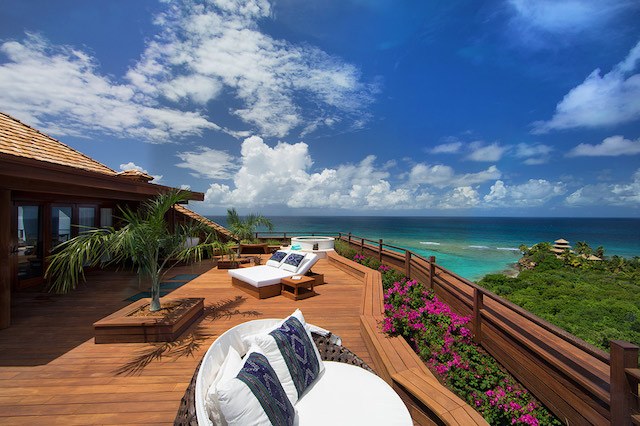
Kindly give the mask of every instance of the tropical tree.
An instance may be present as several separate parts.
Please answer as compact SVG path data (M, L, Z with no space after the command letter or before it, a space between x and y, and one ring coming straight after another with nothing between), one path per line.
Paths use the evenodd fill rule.
M603 246L598 246L595 251L595 255L601 259L603 259L604 261L605 251L605 250Z
M591 255L593 251L589 244L583 241L580 241L576 243L575 249L577 253L583 255L587 256Z
M242 219L238 214L235 208L227 209L227 224L230 230L236 237L240 241L253 241L256 228L259 226L265 226L269 231L273 230L273 223L267 218L261 215L255 214L251 214Z
M128 208L120 209L123 226L118 229L112 227L86 230L75 237L57 246L54 252L49 258L49 264L45 276L51 279L51 292L66 293L75 288L80 278L84 278L84 267L130 262L136 267L140 277L151 279L151 298L150 311L161 310L160 297L160 283L168 271L179 262L202 259L204 254L220 247L218 240L201 224L180 225L171 231L165 218L166 213L176 204L188 200L188 191L173 190L159 195L143 203L137 211ZM188 238L203 234L208 235L202 243L188 246Z

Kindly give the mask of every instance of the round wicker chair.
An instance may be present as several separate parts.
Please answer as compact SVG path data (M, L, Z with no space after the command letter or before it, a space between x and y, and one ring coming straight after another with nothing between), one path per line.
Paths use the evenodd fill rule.
M312 336L321 356L324 361L330 361L346 363L360 367L372 373L376 374L365 362L347 348L330 342L330 335L324 336L318 334L312 333ZM178 412L174 421L174 425L198 425L195 406L195 390L196 380L200 366L199 364L195 371L191 381L185 392L181 400Z

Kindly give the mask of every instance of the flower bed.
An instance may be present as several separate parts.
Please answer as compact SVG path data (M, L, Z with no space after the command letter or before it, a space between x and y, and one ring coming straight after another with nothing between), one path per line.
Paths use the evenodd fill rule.
M430 290L414 280L407 279L394 269L375 260L358 253L340 253L357 262L380 271L383 277L385 318L382 331L394 335L401 335L406 339L434 373L445 385L470 404L492 425L526 424L531 425L558 425L563 424L501 367L497 361L472 341L472 332L466 327L470 318L457 315Z

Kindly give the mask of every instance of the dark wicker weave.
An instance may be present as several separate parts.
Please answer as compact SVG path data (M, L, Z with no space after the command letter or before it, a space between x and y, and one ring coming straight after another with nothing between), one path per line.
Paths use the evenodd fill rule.
M313 333L312 336L322 359L326 361L332 361L345 363L357 366L374 373L372 369L361 359L348 349L342 346L330 343L329 336L323 336ZM196 369L189 385L182 398L178 412L174 421L174 425L198 425L195 407L195 388L196 380L200 366L200 363Z

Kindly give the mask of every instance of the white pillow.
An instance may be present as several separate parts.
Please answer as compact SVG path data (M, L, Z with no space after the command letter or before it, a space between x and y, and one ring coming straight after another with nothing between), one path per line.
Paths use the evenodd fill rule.
M305 331L312 350L311 356L316 357L318 364L318 369L315 378L320 377L325 368L321 357L311 335L310 328L307 324L301 311L298 308L293 314L283 320L276 326L262 333L243 337L243 343L248 346L257 346L266 357L278 376L279 379L292 404L296 403L310 383L305 386L301 386L298 380L298 386L301 387L300 392L296 385L286 361L281 351L275 338L268 333L281 327L289 318L294 317L303 325Z
M237 351L232 347L230 347L227 355L218 370L209 388L205 397L205 406L209 415L210 420L216 425L226 425L226 423L220 412L220 408L216 391L217 385L222 382L224 382L236 376L243 364L243 360Z
M229 426L242 425L265 425L277 424L294 425L297 413L281 385L275 372L264 355L259 348L252 346L245 356L242 367L236 377L219 384L217 388L217 393L221 412Z
M271 258L266 262L266 265L271 266L277 268L279 268L283 261L284 261L288 254L288 252L280 250L272 254Z
M305 254L297 253L291 253L281 262L280 269L281 269L295 273L299 268L305 258Z

